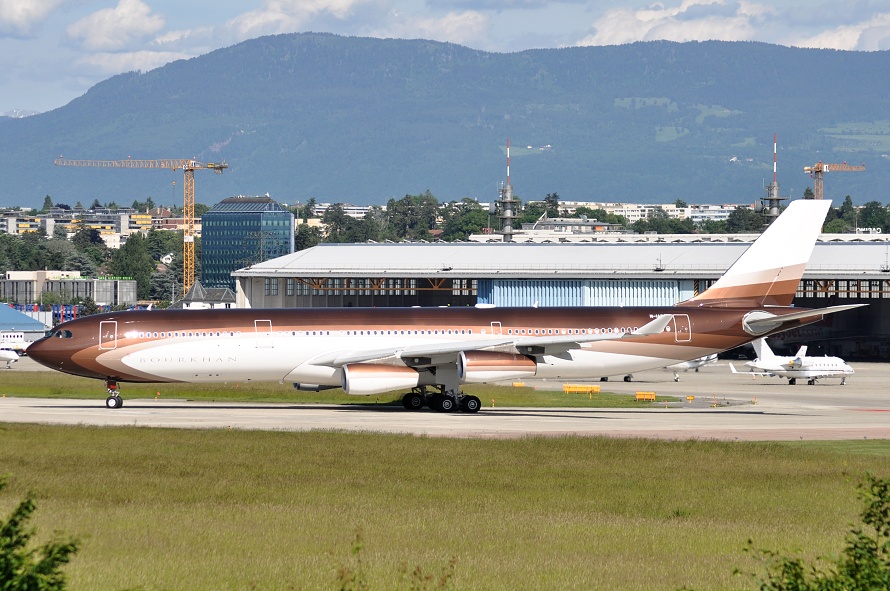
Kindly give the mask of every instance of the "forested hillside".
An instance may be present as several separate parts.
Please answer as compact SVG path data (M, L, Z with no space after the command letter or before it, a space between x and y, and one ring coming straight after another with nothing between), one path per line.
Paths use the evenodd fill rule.
M505 176L505 142L512 140L512 184L522 200L541 199L552 191L567 200L674 202L754 202L772 178L773 132L779 135L779 178L783 194L799 197L812 181L801 169L818 161L867 164L867 173L839 173L826 177L826 197L841 200L849 193L855 202L886 201L890 167L890 77L890 51L873 53L796 49L751 42L650 42L619 46L535 50L498 55L432 41L347 38L324 34L293 34L259 38L148 72L116 75L60 109L23 119L0 119L0 205L39 206L47 194L57 203L128 202L152 197L158 203L181 202L182 172L53 167L53 159L197 158L201 162L227 161L230 167L222 176L196 173L197 201L211 204L234 194L269 194L280 202L316 201L375 204L428 190L441 201L474 198L492 200Z

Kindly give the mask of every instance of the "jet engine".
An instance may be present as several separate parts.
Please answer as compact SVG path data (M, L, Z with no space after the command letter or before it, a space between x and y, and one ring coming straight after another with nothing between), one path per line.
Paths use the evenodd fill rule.
M528 378L532 377L536 374L537 364L533 359L523 355L508 353L481 351L460 352L458 363L458 375L460 380L465 383L478 383L501 380Z
M356 395L369 395L419 386L420 374L414 369L408 367L378 364L357 363L342 366L342 388L347 394Z

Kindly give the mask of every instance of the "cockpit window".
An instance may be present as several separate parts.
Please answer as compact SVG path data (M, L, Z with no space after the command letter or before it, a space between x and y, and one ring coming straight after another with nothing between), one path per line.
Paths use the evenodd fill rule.
M72 332L69 330L57 330L59 331L55 331L54 336L58 338L72 338Z

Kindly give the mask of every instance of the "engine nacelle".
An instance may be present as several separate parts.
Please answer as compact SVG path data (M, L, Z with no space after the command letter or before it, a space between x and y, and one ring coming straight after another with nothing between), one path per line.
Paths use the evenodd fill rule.
M342 366L342 388L347 394L356 395L369 395L419 386L420 374L415 370L409 367L375 364L358 363Z
M465 383L478 383L501 380L530 378L536 374L537 365L534 360L524 355L496 352L480 351L460 352L458 363L458 375L460 380Z

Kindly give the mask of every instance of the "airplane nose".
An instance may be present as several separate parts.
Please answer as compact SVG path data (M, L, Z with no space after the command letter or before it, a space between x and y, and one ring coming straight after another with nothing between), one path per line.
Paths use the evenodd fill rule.
M45 337L29 345L27 352L28 356L35 361L43 365L52 369L61 370L66 366L66 362L70 363L70 355L65 352L62 347L53 343L53 337Z

